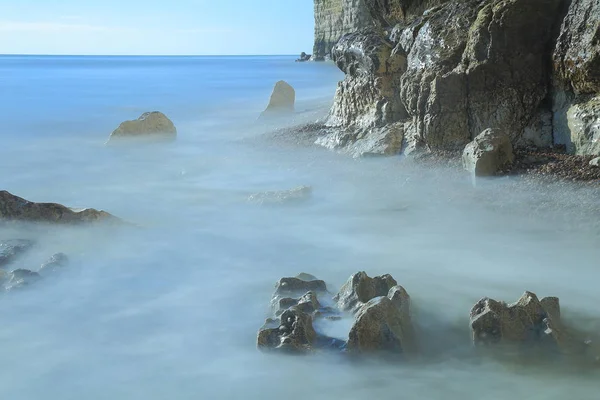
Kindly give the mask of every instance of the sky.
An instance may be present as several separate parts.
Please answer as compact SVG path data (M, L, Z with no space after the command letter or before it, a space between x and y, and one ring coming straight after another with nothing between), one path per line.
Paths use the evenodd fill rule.
M314 25L313 0L65 0L0 0L0 54L137 55L239 55L296 54L311 51Z

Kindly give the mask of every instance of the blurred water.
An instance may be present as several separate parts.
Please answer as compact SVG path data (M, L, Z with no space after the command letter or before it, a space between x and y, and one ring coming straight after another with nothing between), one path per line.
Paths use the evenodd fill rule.
M14 266L34 268L55 251L67 252L73 261L69 270L28 290L2 296L0 303L0 397L15 399L183 399L212 398L362 399L366 396L447 399L527 397L534 399L597 399L598 374L564 369L507 365L471 355L467 329L469 308L482 296L515 301L524 290L561 297L565 318L598 328L600 232L599 198L594 190L561 185L533 188L503 178L472 187L469 178L451 171L424 169L397 158L355 160L322 149L269 140L255 123L275 81L284 78L297 89L299 118L310 120L325 112L340 74L331 64L295 63L291 57L237 58L4 57L0 59L1 112L0 188L32 200L100 208L143 227L125 228L2 228L0 238L29 237L38 240L35 248ZM417 364L393 365L369 361L354 365L337 356L291 357L262 355L255 348L255 335L266 315L275 280L303 271L325 278L333 292L358 269L371 274L390 273L411 293L429 357ZM119 122L155 108L168 114L179 128L178 140L170 144L107 148L103 144ZM276 206L247 203L249 193L286 189L301 185L313 186L313 196L307 202ZM342 339L348 327L344 321L325 328Z

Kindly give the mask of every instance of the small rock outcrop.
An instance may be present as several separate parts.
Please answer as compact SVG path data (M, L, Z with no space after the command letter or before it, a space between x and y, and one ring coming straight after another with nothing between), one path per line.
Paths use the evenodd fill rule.
M290 307L281 314L278 324L273 320L267 322L259 332L257 339L257 345L259 349L266 350L275 350L294 353L301 353L311 351L317 335L313 327L313 321L311 315L294 307Z
M36 282L42 278L39 273L26 269L16 269L11 272L7 277L7 281L5 285L5 290L9 291L23 288L28 286Z
M312 187L308 186L300 186L289 190L273 191L269 191L251 194L248 198L248 201L260 204L276 204L293 203L308 200L312 194Z
M392 287L387 296L376 297L370 300L358 310L355 321L350 331L347 346L348 351L362 353L385 352L389 354L402 354L409 355L417 353L416 340L410 314L410 298L405 289L400 286Z
M334 298L334 300L342 311L357 312L361 307L375 297L387 296L391 289L398 284L391 275L377 276L371 279L365 272L361 271L351 276Z
M462 157L463 165L466 170L477 176L491 176L498 172L501 168L512 164L514 160L513 148L511 142L510 137L495 129L486 129L464 148Z
M15 261L18 257L30 249L34 244L33 240L21 239L13 239L9 240L4 240L0 241L0 268L10 264Z
M261 115L262 117L268 116L286 114L294 113L295 99L295 89L285 81L281 80L276 83L272 92L268 106Z
M69 260L66 254L62 253L56 253L53 255L40 266L40 272L45 273L43 274L53 273L61 270L68 266Z
M311 55L304 52L303 51L300 55L300 56L297 60L296 58L296 62L303 62L310 61L311 59Z
M56 203L37 203L29 201L5 191L0 191L0 221L42 222L47 223L72 224L99 222L119 222L119 219L104 211L89 208L87 209L72 209Z
M548 342L557 346L561 345L564 335L560 326L560 307L558 298L545 298L540 301L534 293L526 291L516 303L508 304L487 298L481 299L472 309L470 314L473 343L477 345L489 345L503 342L514 343L537 343Z
M124 121L119 127L112 132L109 138L109 143L119 139L145 138L167 140L174 140L178 134L175 126L171 120L164 114L157 111L143 113L137 120Z

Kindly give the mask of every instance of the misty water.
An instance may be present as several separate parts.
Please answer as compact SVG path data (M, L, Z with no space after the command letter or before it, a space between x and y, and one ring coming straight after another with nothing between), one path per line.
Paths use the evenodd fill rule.
M531 186L511 177L479 182L475 187L466 175L442 168L425 168L398 157L359 159L265 134L274 128L255 124L276 80L285 79L297 89L297 123L323 117L341 74L332 64L294 63L292 57L160 58L1 57L0 61L1 93L0 187L27 199L103 209L138 226L130 227L63 228L42 226L1 227L0 239L30 238L36 241L34 249L10 267L37 268L52 252L65 251L73 261L68 269L25 290L4 294L0 300L0 397L8 399L343 399L385 398L430 399L505 399L510 396L537 399L598 399L599 372L552 363L508 363L476 355L469 340L468 321L470 307L483 296L514 302L526 290L560 298L565 320L583 330L598 330L600 323L598 284L600 280L600 223L598 191L565 184ZM425 355L418 362L394 363L372 360L353 363L338 354L321 353L305 357L265 354L256 350L256 334L266 316L275 281L305 271L325 280L334 293L352 273L363 270L372 276L389 272L410 293ZM106 147L107 136L122 121L152 110L163 111L177 124L177 142ZM306 201L283 204L256 204L247 200L251 193L288 189L308 184L314 191ZM321 326L326 333L344 339L350 322L340 321Z

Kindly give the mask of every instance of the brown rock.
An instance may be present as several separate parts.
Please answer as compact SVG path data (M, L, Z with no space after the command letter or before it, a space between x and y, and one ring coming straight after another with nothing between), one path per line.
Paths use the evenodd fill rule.
M148 138L157 139L176 140L177 131L172 121L167 116L162 113L157 111L143 113L137 120L132 120L121 123L117 129L113 131L109 138L109 142L117 139L130 138Z
M54 203L37 203L29 201L14 195L6 191L0 191L0 220L15 221L38 222L70 224L100 222L120 222L119 219L104 211L92 209L86 209L78 210L66 207L62 205Z
M470 172L477 176L490 176L494 174L507 166L512 164L514 160L513 148L509 136L502 133L495 129L486 129L465 147L462 158L464 168Z
M294 307L286 310L282 313L277 327L265 326L259 331L257 339L257 347L262 350L271 350L296 353L302 353L311 351L314 342L317 336L312 324L312 316Z
M378 276L371 278L364 272L358 272L350 277L348 281L344 284L338 293L334 298L339 308L344 311L357 312L360 307L375 297L384 296L388 296L389 290L398 284L391 275Z

